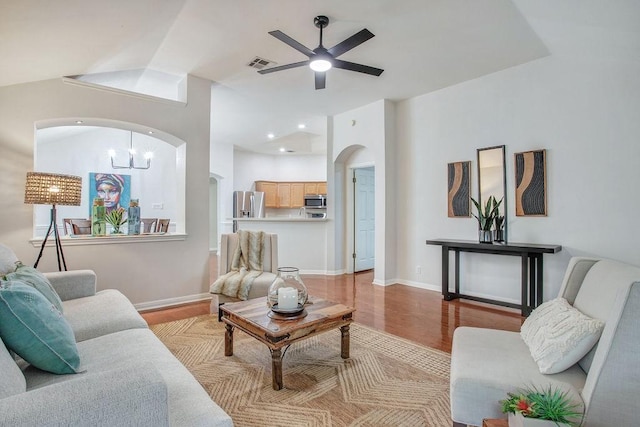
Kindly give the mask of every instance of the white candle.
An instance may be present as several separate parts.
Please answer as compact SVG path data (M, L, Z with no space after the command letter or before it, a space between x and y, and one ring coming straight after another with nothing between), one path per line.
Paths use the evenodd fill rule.
M293 309L297 308L298 304L298 293L296 289L292 287L285 287L278 289L278 309Z

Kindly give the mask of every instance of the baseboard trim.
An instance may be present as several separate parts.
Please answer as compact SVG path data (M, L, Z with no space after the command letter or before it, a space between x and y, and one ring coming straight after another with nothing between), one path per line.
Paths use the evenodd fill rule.
M412 281L408 280L394 279L394 283L396 283L417 288L434 291L439 292L441 292L441 286L437 285L420 282Z
M139 311L143 311L156 309L165 308L172 306L196 302L211 299L211 293L204 293L202 294L198 294L185 296L152 301L142 303L134 304L134 307Z

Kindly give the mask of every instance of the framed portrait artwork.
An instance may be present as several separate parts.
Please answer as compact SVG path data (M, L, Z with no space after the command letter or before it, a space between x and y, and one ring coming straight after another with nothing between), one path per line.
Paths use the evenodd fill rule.
M448 163L448 217L470 217L470 173L471 161Z
M89 218L91 215L92 202L97 197L104 199L105 212L107 213L119 207L128 208L130 200L131 177L127 175L103 173L95 173L93 172L89 174Z
M546 162L546 150L540 150L515 153L515 198L516 216L547 216L547 210Z

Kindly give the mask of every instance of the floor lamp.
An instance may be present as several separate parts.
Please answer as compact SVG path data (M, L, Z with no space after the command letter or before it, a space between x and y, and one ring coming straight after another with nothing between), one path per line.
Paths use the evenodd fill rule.
M64 205L79 206L81 202L82 177L66 175L38 172L27 172L27 177L25 189L25 204L52 204L49 228L43 242L37 259L34 265L36 269L42 256L45 245L49 236L53 231L56 249L59 271L67 270L66 262L64 256L59 234L56 217L56 205Z

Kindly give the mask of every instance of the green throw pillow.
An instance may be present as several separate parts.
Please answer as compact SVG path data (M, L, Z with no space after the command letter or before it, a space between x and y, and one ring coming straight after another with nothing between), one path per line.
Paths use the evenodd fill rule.
M79 372L80 360L74 334L70 326L60 312L39 292L30 286L19 281L1 281L0 286L0 336L8 349L12 350L30 364L40 369L57 374L67 374Z
M17 267L15 271L4 276L4 280L9 281L17 280L23 282L39 291L48 300L63 314L63 310L62 301L49 281L43 274L34 268L17 262Z

